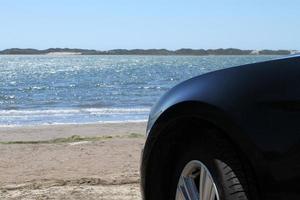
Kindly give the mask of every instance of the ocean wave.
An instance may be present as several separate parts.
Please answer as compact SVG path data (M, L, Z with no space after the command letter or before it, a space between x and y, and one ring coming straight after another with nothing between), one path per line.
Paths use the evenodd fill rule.
M0 127L3 128L23 127L33 126L47 126L72 125L84 125L101 124L110 124L127 123L138 123L147 122L147 119L142 119L138 120L123 120L105 121L87 122L62 122L44 123L40 123L36 124L32 123L10 124L0 124Z
M150 108L84 108L80 109L59 109L39 110L0 110L0 117L5 116L11 117L16 116L23 116L50 115L72 115L81 114L100 115L111 114L115 115L120 114L131 114L148 113L150 110Z
M0 100L11 100L15 99L15 95L0 95Z

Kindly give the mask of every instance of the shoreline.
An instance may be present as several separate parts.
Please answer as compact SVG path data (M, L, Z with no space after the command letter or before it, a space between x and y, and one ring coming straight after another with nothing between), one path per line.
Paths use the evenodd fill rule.
M74 125L92 125L109 124L116 124L133 123L147 123L148 120L144 119L145 120L135 120L117 121L108 121L90 122L86 122L80 123L82 122L74 123L51 123L33 124L21 124L23 125L16 124L0 125L0 129L3 128L7 128L26 127L30 127L53 126L57 126Z
M90 137L105 136L109 135L113 136L120 135L128 135L134 133L141 134L145 134L146 130L146 121L141 122L105 122L85 124L52 124L38 125L18 126L0 127L0 142L19 141L30 141L51 140L59 138L65 138L70 137L76 135L84 137Z

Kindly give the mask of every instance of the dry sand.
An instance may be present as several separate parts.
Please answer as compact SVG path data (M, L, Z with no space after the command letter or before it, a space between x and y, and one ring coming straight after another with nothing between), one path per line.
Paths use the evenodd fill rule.
M111 200L115 199L134 200L140 199L139 182L139 165L140 153L145 139L142 135L145 131L146 123L111 123L107 124L75 125L53 125L30 127L12 127L0 128L0 150L1 154L0 161L0 199L103 199ZM81 135L80 141L65 140L58 142L53 139L60 138L67 138L73 135ZM23 144L21 141L28 141ZM15 145L15 141L19 141ZM88 137L87 141L84 139Z

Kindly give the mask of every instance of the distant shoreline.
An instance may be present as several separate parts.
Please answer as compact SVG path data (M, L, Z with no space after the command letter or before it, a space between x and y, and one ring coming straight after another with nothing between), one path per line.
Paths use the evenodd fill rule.
M292 55L299 54L300 51L296 50L266 50L268 49L262 50L244 50L233 48L221 49L223 48L217 49L190 49L184 48L176 50L158 49L115 49L106 51L92 50L88 49L66 48L51 48L43 50L33 49L10 48L0 51L0 55L168 55L172 56L176 55L191 56L208 56L213 55L211 56L220 55Z

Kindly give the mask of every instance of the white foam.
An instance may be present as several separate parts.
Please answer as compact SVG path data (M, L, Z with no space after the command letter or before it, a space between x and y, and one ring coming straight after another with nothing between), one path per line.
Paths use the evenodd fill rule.
M103 123L115 123L136 122L145 121L150 111L150 108L84 108L80 109L60 109L38 110L0 110L0 127L9 127L33 125L47 125L70 124L80 124Z
M23 116L30 115L28 116L39 115L37 116L44 115L66 115L85 114L99 115L104 114L127 114L142 113L146 113L150 112L150 108L84 108L82 109L64 109L34 110L0 110L0 116L6 116L10 117L17 116Z
M31 124L0 124L0 128L6 128L23 127L27 127L39 125L40 126L48 126L73 125L84 125L101 124L111 124L128 123L140 123L149 121L146 119L141 119L139 120L124 120L106 121L91 122L87 122L69 123L49 123Z

